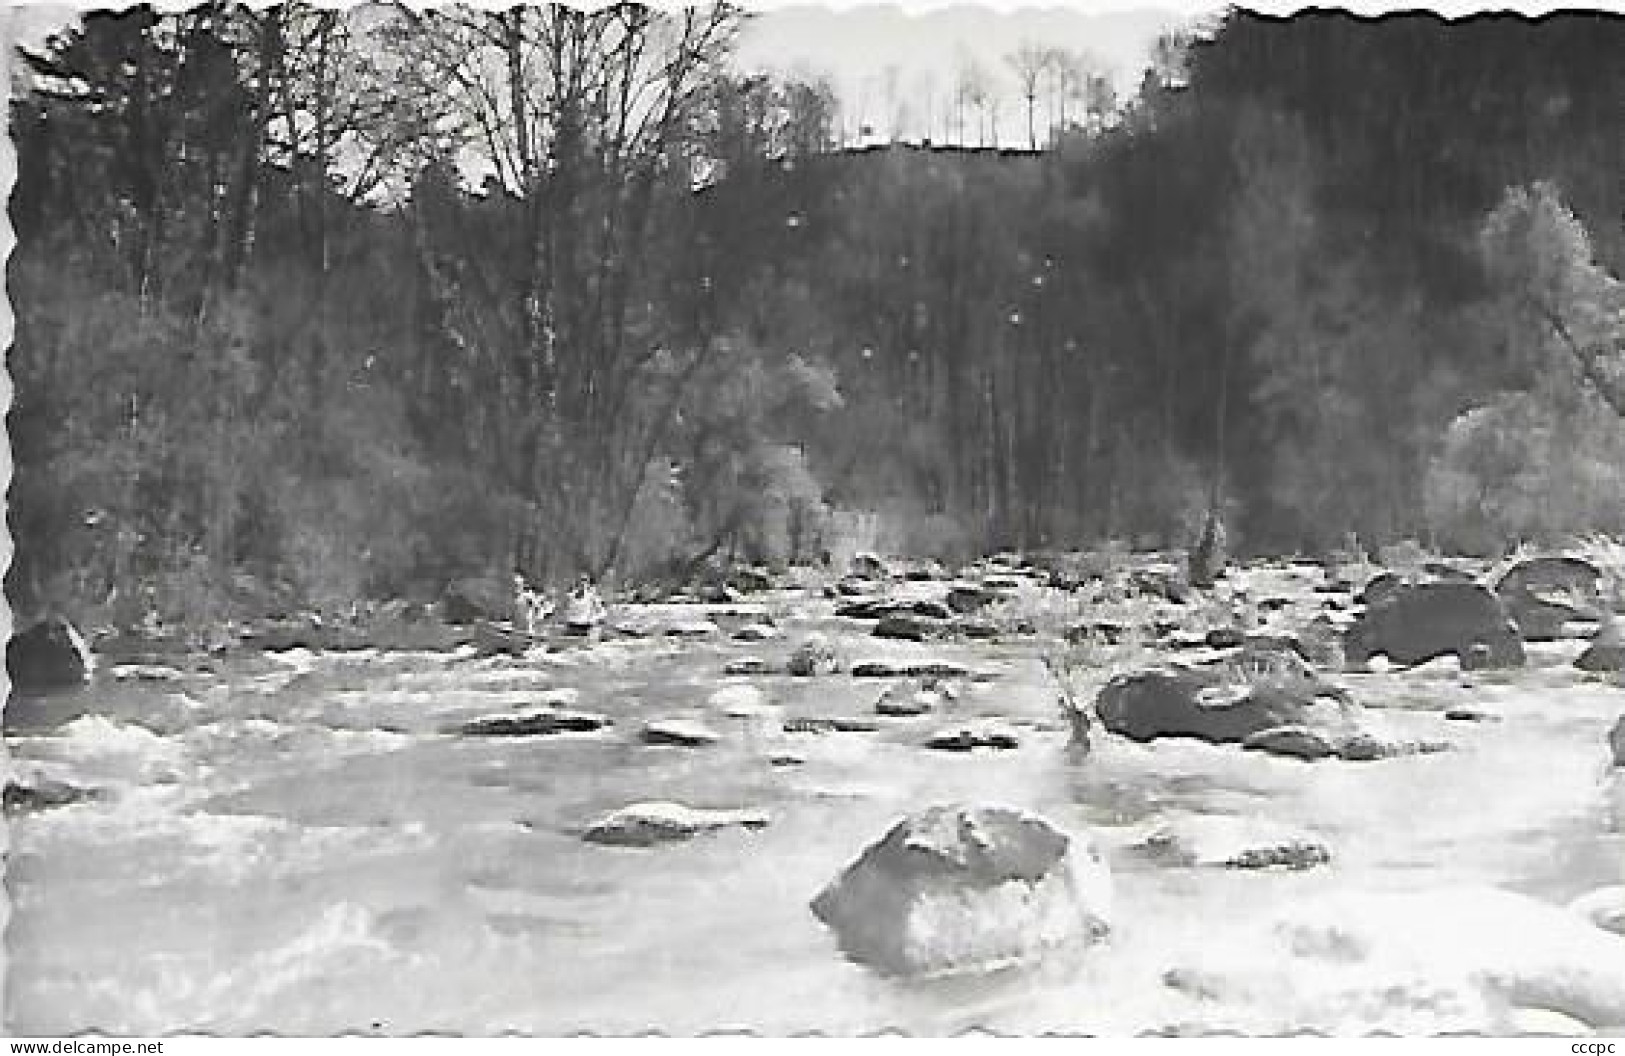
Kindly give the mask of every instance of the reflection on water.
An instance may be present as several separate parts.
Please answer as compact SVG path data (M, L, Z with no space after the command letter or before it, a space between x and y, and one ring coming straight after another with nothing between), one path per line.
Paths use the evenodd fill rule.
M1540 687L1379 676L1350 679L1363 700L1404 704L1382 717L1403 735L1451 738L1454 752L1365 764L1306 764L1186 741L1138 745L1103 736L1085 759L1067 752L1040 665L1011 652L954 653L1003 674L955 703L955 713L1025 719L1020 750L964 756L917 747L936 719L890 720L878 734L785 735L783 717L871 714L884 680L756 678L780 713L741 719L706 710L733 646L649 642L530 662L419 655L284 656L167 684L104 687L17 710L9 746L20 772L109 789L107 798L14 820L8 882L13 901L4 1029L13 1033L289 1032L697 1032L742 1026L769 1032L957 1031L979 1025L1008 1031L1491 1029L1492 1013L1425 972L1401 985L1334 965L1310 985L1261 953L1247 961L1251 932L1281 907L1349 889L1425 891L1486 883L1557 901L1621 878L1625 849L1604 783L1603 733L1621 709L1613 691L1532 672ZM1025 970L923 983L882 979L843 960L806 905L819 888L907 809L950 799L1034 808L1064 828L1093 829L1114 862L1119 922L1108 946ZM1159 866L1128 849L1158 817L1191 812L1245 814L1312 829L1334 850L1330 869L1264 873ZM589 845L578 833L604 811L645 799L769 811L772 825L649 850ZM540 738L465 738L444 732L471 718L510 711L557 686L580 689L579 706L616 719L607 732ZM705 750L642 747L635 734L643 720L700 717L725 739ZM1445 723L1442 707L1469 701L1501 722ZM1221 946L1229 962L1206 969Z

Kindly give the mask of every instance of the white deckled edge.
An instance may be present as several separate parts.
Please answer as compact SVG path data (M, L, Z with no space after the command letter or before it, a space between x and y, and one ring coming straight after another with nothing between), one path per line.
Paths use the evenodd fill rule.
M10 216L10 199L17 175L17 157L11 137L10 112L13 42L18 10L9 6L0 11L0 122L4 122L4 135L0 137L0 277L8 276L8 261L16 242ZM9 298L9 281L0 300L0 418L6 419L6 428L0 431L0 495L5 497L0 509L0 583L11 566L14 550L9 525L9 490L12 477L12 461L9 437L9 414L13 400L13 389L9 371L9 356L15 333L15 318ZM4 1034L9 1018L4 1004L9 958L10 890L3 871L9 868L10 835L9 824L0 813L0 1034ZM9 644L13 629L13 614L8 600L0 589L0 641ZM0 713L9 702L11 683L0 651ZM10 779L12 770L8 749L0 740L0 785Z

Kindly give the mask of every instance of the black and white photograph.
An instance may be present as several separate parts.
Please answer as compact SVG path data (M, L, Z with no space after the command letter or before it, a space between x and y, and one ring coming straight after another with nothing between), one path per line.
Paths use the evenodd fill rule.
M1625 22L1618 8L1355 10L1154 0L886 6L804 3L183 3L3 7L5 260L6 669L0 1037L824 1037L1625 1036Z

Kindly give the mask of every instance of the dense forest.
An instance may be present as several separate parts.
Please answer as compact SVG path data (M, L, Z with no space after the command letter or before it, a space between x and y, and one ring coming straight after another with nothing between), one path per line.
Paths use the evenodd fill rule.
M1367 21L1324 11L1280 21L1235 11L1150 65L1134 97L1086 106L1019 151L956 143L843 146L838 102L826 86L744 72L730 58L743 13L731 8L328 9L291 5L97 13L19 60L10 120L19 159L9 286L15 310L11 602L26 613L55 608L91 627L193 622L294 607L340 614L369 599L431 596L451 578L519 571L544 584L589 571L621 585L683 578L706 561L807 562L860 547L952 559L999 549L1187 545L1208 508L1223 508L1234 544L1260 553L1409 540L1477 554L1575 532L1625 532L1625 112L1625 21L1602 14Z

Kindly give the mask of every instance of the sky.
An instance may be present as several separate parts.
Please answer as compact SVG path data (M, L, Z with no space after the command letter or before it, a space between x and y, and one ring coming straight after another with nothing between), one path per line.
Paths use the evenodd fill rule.
M828 78L841 103L849 134L865 123L886 137L901 120L904 137L956 138L951 98L959 69L969 61L983 68L1004 97L1000 139L1009 144L1025 137L1019 88L1007 57L1027 43L1060 48L1087 56L1089 69L1112 80L1120 93L1128 93L1138 84L1157 34L1217 12L1216 6L1190 4L1134 8L1076 3L1003 10L990 6L886 7L780 6L764 11L749 23L740 41L739 64L783 74L820 74Z
M853 0L740 0L755 13L741 38L738 61L745 70L826 77L836 92L848 140L862 139L861 128L869 125L874 140L899 132L906 138L973 139L960 114L957 134L952 113L953 88L959 70L970 60L992 77L1002 101L998 119L998 141L1011 146L1026 139L1024 105L1007 57L1025 42L1058 47L1087 56L1089 70L1109 77L1121 97L1136 89L1158 33L1211 20L1223 10L1217 0L1053 0L1041 5L1030 0L987 0L971 6L960 0L912 0L885 6ZM1347 0L1337 5L1363 14L1420 7L1457 17L1487 9L1539 13L1566 5L1542 0L1420 0L1407 4L1370 0ZM0 25L8 21L22 40L36 40L71 17L72 9L93 6L82 2L6 12L10 4L0 0ZM1308 5L1282 0L1251 0L1248 8L1275 14L1289 13ZM1625 0L1581 0L1569 5L1619 11ZM658 6L675 6L676 0L656 0Z

